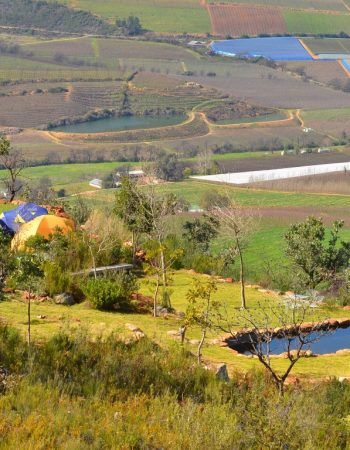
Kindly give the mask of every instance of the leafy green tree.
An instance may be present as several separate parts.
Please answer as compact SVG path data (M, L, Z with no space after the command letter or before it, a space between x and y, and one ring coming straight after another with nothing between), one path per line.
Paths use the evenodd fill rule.
M184 231L183 236L185 239L195 247L195 249L203 252L207 252L209 248L210 243L218 234L219 221L215 217L204 215L202 219L197 218L192 221L186 221L183 226Z
M330 238L327 243L326 230L322 219L310 216L303 222L292 225L285 236L287 246L286 252L297 269L302 284L308 288L314 289L323 281L332 280L339 272L348 267L350 259L350 242L345 242L341 240L339 234L344 225L344 221L335 221L332 226Z
M178 159L176 155L167 153L159 157L155 167L157 176L162 179L168 181L175 181L180 180L183 176L181 165L179 164Z
M28 343L30 346L31 340L31 299L34 292L39 288L39 284L43 277L44 273L42 269L42 260L35 254L28 253L18 256L16 260L16 265L14 275L14 279L17 283L19 287L26 289L28 293L28 303L27 314L28 320L27 331Z
M116 21L116 25L123 30L124 33L130 36L134 36L139 35L143 33L143 29L139 18L135 16L129 16L126 20L122 19L119 19Z
M184 324L186 328L195 325L199 326L201 333L201 338L197 350L197 355L198 363L201 363L202 357L202 349L209 329L213 327L213 320L219 308L219 302L213 300L212 296L217 290L217 285L215 280L211 279L205 283L203 283L196 278L193 283L193 287L188 291L186 297L188 301Z
M4 287L7 276L10 275L13 269L14 261L14 257L12 251L11 253L10 244L12 239L11 235L8 234L0 228L0 300L2 295L2 288Z

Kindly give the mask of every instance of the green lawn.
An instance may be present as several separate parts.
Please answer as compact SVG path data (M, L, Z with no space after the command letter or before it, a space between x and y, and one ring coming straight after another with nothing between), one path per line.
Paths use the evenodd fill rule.
M340 109L327 109L307 111L303 111L302 113L302 117L306 120L328 120L349 119L350 121L350 108L342 108Z
M245 188L240 188L220 185L207 182L197 181L190 180L176 183L170 183L161 186L162 191L171 192L186 199L193 205L198 205L203 194L213 190L223 193L227 193L238 202L248 206L269 207L289 206L290 207L306 207L345 208L349 208L350 204L350 197L345 195L340 195L297 193L278 192Z
M164 345L168 345L173 341L166 331L179 329L179 319L171 318L166 319L160 318L155 319L150 315L113 313L93 310L85 303L71 307L60 306L47 302L32 304L32 335L35 340L47 338L55 333L61 328L86 328L95 335L105 335L113 331L125 336L128 332L125 327L125 323L131 323L139 327L151 338ZM297 364L293 374L313 376L350 376L350 356L332 356L306 359ZM211 345L208 340L208 344L204 350L205 357L218 362L227 362L233 370L248 370L257 365L256 360L240 356L233 356L229 349ZM8 323L18 328L25 334L26 328L26 304L17 297L0 302L0 317L5 319ZM192 284L194 275L181 270L174 275L172 286L172 304L178 311L184 311L186 307L186 293ZM239 286L235 284L219 283L216 298L226 304L228 309L235 314L240 305ZM260 301L279 302L278 297L274 295L260 292L253 288L247 288L247 304L254 311ZM317 317L346 317L350 313L339 309L325 309L317 311ZM200 335L198 328L189 331L188 335L189 339L198 339ZM149 284L141 282L141 292L147 295L151 293ZM280 359L274 359L274 366L282 369L287 362ZM216 337L217 333L211 332L208 339ZM203 281L207 279L200 276Z
M126 163L106 162L104 163L74 164L53 165L32 167L25 169L22 173L25 178L31 181L36 181L43 177L49 177L51 180L54 188L65 188L70 192L79 192L91 190L88 183L94 178L99 178L103 177L111 172L116 168L127 164ZM0 179L5 176L5 172L0 169Z
M350 16L348 13L340 14L330 14L317 12L291 11L286 10L282 13L286 22L288 32L293 33L325 34L337 34L341 32L350 33Z

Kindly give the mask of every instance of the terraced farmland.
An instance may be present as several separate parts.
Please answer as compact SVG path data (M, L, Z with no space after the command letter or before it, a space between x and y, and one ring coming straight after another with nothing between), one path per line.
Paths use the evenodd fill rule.
M14 95L3 97L1 99L2 108L0 110L0 124L4 126L14 126L26 128L31 127L36 127L56 121L65 117L70 118L83 115L94 109L111 108L119 108L121 105L121 93L120 83L116 82L112 83L107 83L99 82L97 83L80 83L67 85L67 92L57 93L47 93L31 95Z

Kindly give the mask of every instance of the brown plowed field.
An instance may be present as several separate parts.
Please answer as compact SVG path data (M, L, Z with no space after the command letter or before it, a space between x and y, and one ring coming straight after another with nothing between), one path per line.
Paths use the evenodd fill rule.
M213 34L224 36L229 35L237 37L244 35L248 35L252 36L264 33L269 34L286 33L287 31L285 22L283 17L282 10L277 7L234 4L226 5L213 4L208 6L212 27Z

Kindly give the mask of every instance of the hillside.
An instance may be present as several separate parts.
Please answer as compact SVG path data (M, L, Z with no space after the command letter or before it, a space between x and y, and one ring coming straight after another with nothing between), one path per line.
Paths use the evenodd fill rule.
M95 16L89 12L77 10L73 10L64 5L42 1L38 2L30 0L14 0L10 2L6 0L0 0L0 25L12 27L25 28L38 28L53 31L69 32L89 34L118 34L118 28Z

